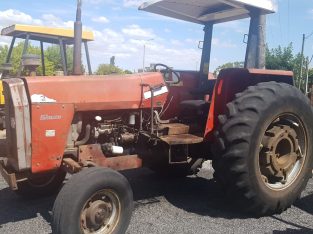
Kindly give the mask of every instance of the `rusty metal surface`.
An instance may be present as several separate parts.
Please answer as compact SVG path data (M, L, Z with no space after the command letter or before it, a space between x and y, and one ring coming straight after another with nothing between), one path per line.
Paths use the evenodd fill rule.
M191 144L195 144L203 142L203 139L204 138L189 134L182 134L180 135L172 135L164 136L160 137L160 139L170 145L176 145Z
M6 114L10 114L10 118L7 118L7 124L6 122L7 129L9 152L8 162L16 171L20 171L31 168L31 156L32 152L31 147L31 139L30 112L29 108L30 108L26 91L24 83L21 79L5 79L3 82L5 92L6 102L10 107L6 109Z
M15 174L13 173L8 172L5 167L4 163L1 159L0 161L0 172L2 176L7 183L10 187L12 190L16 190L18 189L17 184L17 182Z
M82 168L82 166L77 162L70 158L64 158L62 162L62 166L68 173L73 174L79 172Z
M83 163L87 161L93 162L94 163L98 166L107 167L112 169L121 171L122 170L133 169L142 167L142 160L137 156L139 155L131 155L123 156L111 157L109 158L104 155L99 144L91 144L93 145L88 145L80 146L79 149L79 161Z
M189 132L190 127L188 125L177 123L172 123L168 124L163 124L159 125L159 129L164 129L167 133L167 135L175 135L184 134L188 134Z
M293 77L293 75L294 75L292 71L276 70L260 69L248 69L249 73L255 75L259 74L260 75L267 75L280 76L284 76Z
M268 130L262 140L262 144L265 149L261 151L260 163L260 167L262 174L266 176L266 178L283 178L291 172L299 158L299 143L296 131L290 127L285 125L278 126L274 126L272 129Z

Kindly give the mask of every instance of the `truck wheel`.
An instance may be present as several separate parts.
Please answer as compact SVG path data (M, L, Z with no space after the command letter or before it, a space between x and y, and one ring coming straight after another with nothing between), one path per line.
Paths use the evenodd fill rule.
M282 212L291 206L305 188L311 173L312 165L313 114L308 99L295 87L285 84L273 82L266 82L249 88L242 93L236 95L235 100L228 104L226 115L219 116L220 125L215 135L214 147L215 155L214 161L215 177L222 185L230 197L236 200L241 209L245 209L249 212L259 215L265 215Z
M64 180L66 175L66 171L60 170L59 171L51 173L43 174L33 175L26 180L18 183L18 190L16 190L16 193L21 196L25 198L30 199L47 196L54 195L60 188L63 183Z
M64 186L57 197L53 209L52 231L56 234L84 234L99 233L103 234L114 233L125 233L128 227L130 221L133 208L133 196L131 188L126 178L119 173L110 169L98 168L88 168L72 176L68 182Z

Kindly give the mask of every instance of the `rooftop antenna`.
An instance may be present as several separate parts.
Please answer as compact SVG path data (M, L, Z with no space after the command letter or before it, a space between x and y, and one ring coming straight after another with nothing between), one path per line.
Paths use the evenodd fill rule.
M76 20L74 24L74 45L73 64L74 62L73 69L73 74L76 75L82 75L81 62L81 55L82 35L82 27L81 14L82 0L77 0L77 5Z

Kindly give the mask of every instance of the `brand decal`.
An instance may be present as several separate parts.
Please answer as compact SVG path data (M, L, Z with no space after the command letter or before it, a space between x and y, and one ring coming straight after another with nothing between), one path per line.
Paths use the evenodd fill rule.
M154 97L159 96L163 94L168 93L168 88L165 86L162 87L158 89L153 92L155 94L153 95ZM148 91L144 93L144 98L146 99L150 99L152 95L151 92L152 91Z
M51 137L55 137L56 135L56 130L46 130L45 136L49 138Z
M33 94L31 97L32 104L33 103L55 103L56 101L56 100L49 98L42 94Z
M45 115L41 115L40 118L41 121L55 120L59 120L63 118L62 117L61 115L51 115L43 114Z

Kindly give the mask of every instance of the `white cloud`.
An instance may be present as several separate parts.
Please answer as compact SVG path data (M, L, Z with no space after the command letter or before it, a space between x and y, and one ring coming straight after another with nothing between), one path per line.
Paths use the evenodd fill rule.
M217 47L226 48L236 48L237 46L237 45L233 43L229 40L225 40L221 41L220 39L216 38L212 38L212 45Z
M200 61L200 51L194 46L192 47L196 49L188 49L185 40L180 41L175 38L163 39L157 36L153 29L149 28L143 28L135 24L129 25L119 30L106 27L99 29L100 25L97 25L97 28L87 28L95 33L95 41L89 43L90 52L92 64L94 69L101 63L109 63L110 56L116 56L117 65L125 69L136 69L142 67L143 45L146 44L146 64L161 62L177 68L186 69L194 69L197 61ZM64 21L57 16L57 14L43 14L40 18L36 19L23 12L14 10L0 11L0 27L4 25L9 25L17 23L44 25L55 27L64 27L73 28L73 21ZM10 38L0 37L0 45L8 44ZM147 42L150 38L154 38L154 41ZM97 18L96 14L94 17Z
M94 22L101 23L109 23L110 22L107 18L103 16L98 16L100 17L96 17L92 18L93 23Z
M236 21L231 21L224 23L216 25L217 30L218 29L222 29L227 30L227 32L228 34L230 29L233 33L234 32L241 34L246 33L248 29L248 25L249 21L248 19L242 19L244 20Z
M117 4L117 2L113 0L84 0L84 4L89 3L96 5L103 4L110 5L108 4L113 5Z
M123 5L126 7L138 7L143 3L147 1L148 0L123 0Z
M156 36L151 29L144 29L142 28L138 25L132 24L134 25L130 25L122 29L122 32L126 35L131 37L146 38L152 38L156 37Z
M189 38L185 39L186 44L187 43L194 44L198 45L199 43L199 39L196 39Z
M52 14L44 14L43 16L42 14L42 19L46 21L59 21L60 19L54 15Z
M9 10L1 11L0 12L0 19L1 25L5 26L9 26L13 24L19 23L24 24L30 24L41 25L42 23L42 21L38 19L34 19L29 15L17 10L11 9L7 9Z
M171 32L171 30L167 28L166 29L165 27L164 32L169 33Z
M10 44L4 41L0 41L0 46L8 46Z
M173 46L181 46L184 44L179 40L173 39L171 40L170 41Z
M49 27L60 27L69 28L73 28L74 22L75 21L64 21L60 18L52 14L45 14L41 16L43 17L42 18L43 24Z

